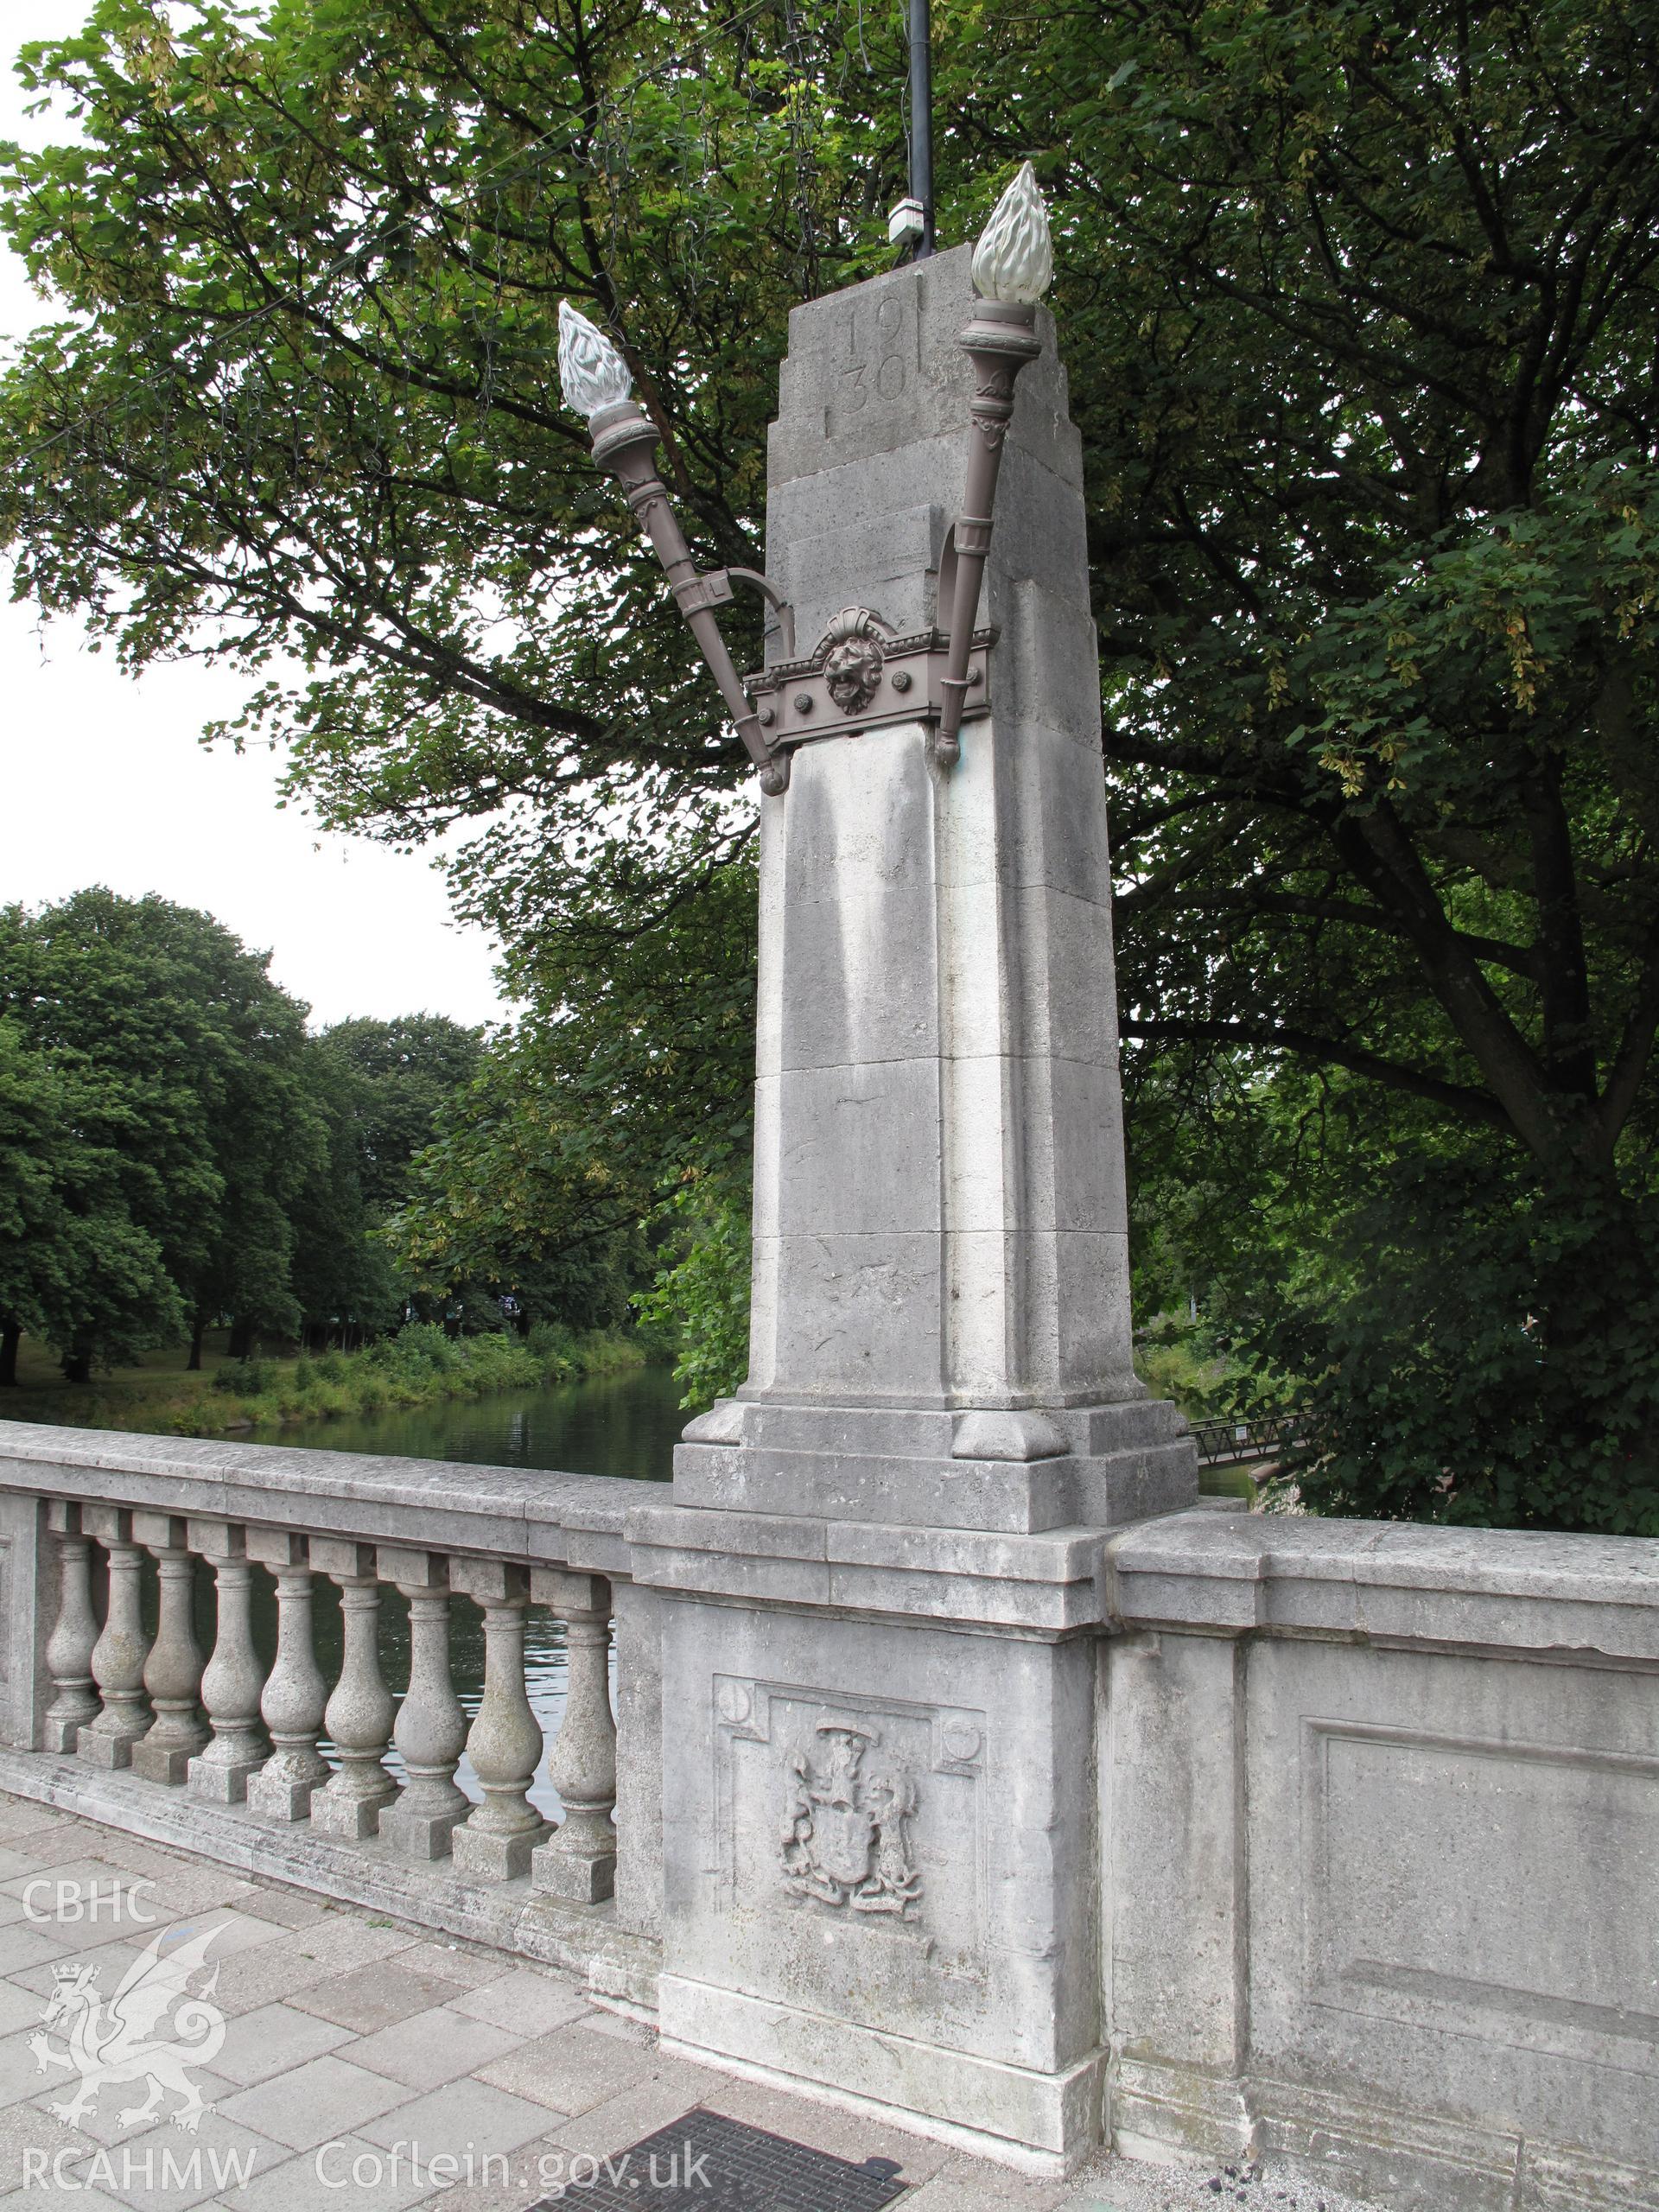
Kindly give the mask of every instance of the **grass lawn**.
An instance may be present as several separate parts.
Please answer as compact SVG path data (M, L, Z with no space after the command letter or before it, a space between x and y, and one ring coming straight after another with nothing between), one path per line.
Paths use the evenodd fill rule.
M226 1364L226 1332L210 1332L204 1343L202 1370L187 1371L188 1347L150 1352L137 1367L119 1369L80 1386L67 1383L48 1347L26 1339L19 1349L19 1387L0 1391L0 1419L73 1427L202 1436L258 1426L299 1424L517 1389L566 1382L643 1363L641 1339L631 1332L598 1330L580 1333L543 1324L525 1340L488 1333L451 1343L442 1329L427 1324L359 1351L236 1363L224 1389L214 1388L215 1374Z
M192 1398L210 1389L213 1375L226 1357L228 1330L209 1331L204 1339L201 1371L188 1373L188 1344L146 1352L137 1367L118 1369L84 1385L69 1384L62 1376L58 1357L43 1341L24 1338L19 1348L17 1389L0 1392L0 1418L76 1427L139 1426L136 1421L113 1421L108 1416L124 1410L135 1414L146 1406Z

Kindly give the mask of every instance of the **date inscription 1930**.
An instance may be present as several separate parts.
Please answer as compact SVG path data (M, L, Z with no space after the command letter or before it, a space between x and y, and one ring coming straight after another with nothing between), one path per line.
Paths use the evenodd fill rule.
M914 349L913 307L906 294L894 292L851 308L847 323L847 356L840 371L830 406L826 409L826 434L831 436L853 428L871 408L899 398L906 390L909 375L908 353Z

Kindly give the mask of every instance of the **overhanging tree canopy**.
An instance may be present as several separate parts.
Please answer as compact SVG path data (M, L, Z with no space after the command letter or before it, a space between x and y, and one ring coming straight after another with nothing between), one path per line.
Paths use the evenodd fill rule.
M1056 209L1062 339L1085 438L1119 853L1125 1035L1157 1053L1288 1055L1419 1103L1440 1129L1498 1142L1538 1184L1596 1214L1632 1294L1653 1293L1645 1234L1659 969L1653 702L1659 29L1641 12L1564 0L1493 9L1141 3L993 18L944 0L936 8L943 234L970 232L1014 159L1033 154ZM626 517L554 397L554 312L565 294L609 325L661 429L671 486L708 560L757 564L766 421L790 302L885 264L880 212L902 181L897 23L821 4L578 8L569 0L287 0L254 17L101 0L86 35L32 65L84 106L83 145L14 162L7 219L35 268L77 315L33 340L0 393L1 516L26 591L110 630L132 660L189 649L232 653L265 679L249 715L288 737L296 778L336 820L406 839L462 817L481 825L461 894L505 935L515 976L558 1001L582 988L594 941L647 944L688 883L744 860L739 758ZM1586 1287L1582 1268L1554 1286L1558 1358ZM743 983L741 956L710 944L706 973ZM297 687L268 666L292 650L310 664Z

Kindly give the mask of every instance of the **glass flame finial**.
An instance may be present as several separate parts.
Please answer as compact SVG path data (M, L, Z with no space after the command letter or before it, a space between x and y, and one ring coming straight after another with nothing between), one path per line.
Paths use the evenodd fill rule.
M1051 233L1046 208L1030 161L1027 161L1003 193L976 248L971 264L972 281L980 296L988 300L1031 305L1039 302L1052 282L1053 270Z
M564 301L560 303L558 361L563 393L567 404L591 420L595 412L629 398L632 389L632 375L618 350L595 325Z

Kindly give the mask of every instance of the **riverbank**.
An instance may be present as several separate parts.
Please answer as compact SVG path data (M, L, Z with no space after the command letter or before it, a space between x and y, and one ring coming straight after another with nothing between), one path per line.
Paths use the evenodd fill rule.
M222 1363L207 1372L185 1374L166 1357L75 1386L52 1371L44 1355L20 1359L20 1386L0 1394L0 1419L199 1437L250 1429L289 1429L524 1389L560 1385L644 1366L647 1350L635 1334L620 1332L575 1332L544 1323L524 1338L487 1334L453 1340L435 1325L415 1326L358 1351Z

